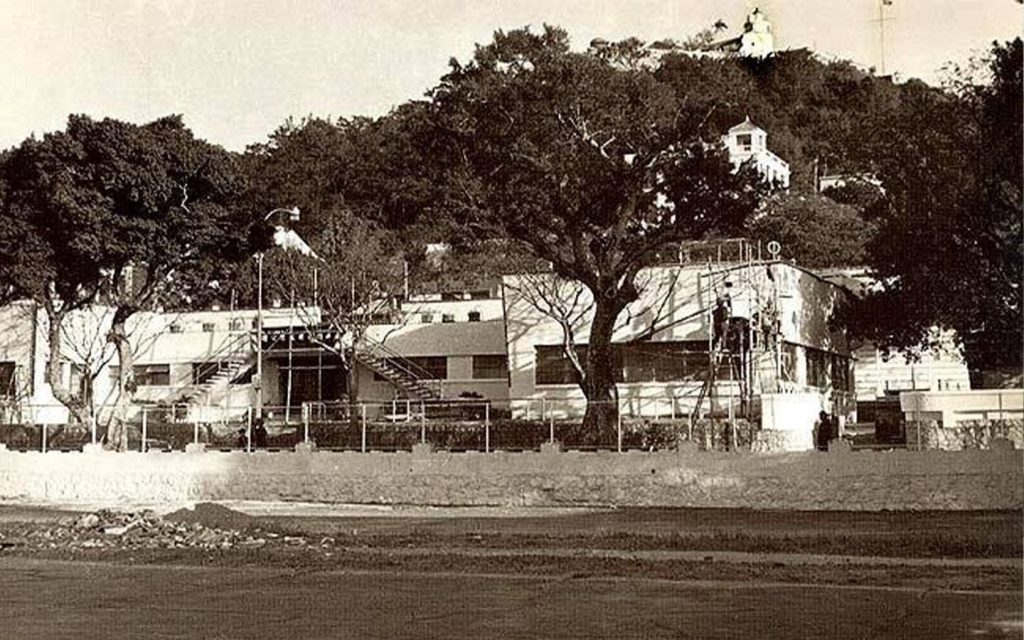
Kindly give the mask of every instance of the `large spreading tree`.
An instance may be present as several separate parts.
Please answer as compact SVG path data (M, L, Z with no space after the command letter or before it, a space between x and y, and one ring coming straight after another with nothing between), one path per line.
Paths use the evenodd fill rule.
M467 65L453 61L451 69L431 95L437 133L447 148L448 205L463 229L480 237L509 237L537 257L550 263L556 276L582 284L594 299L581 386L588 403L584 422L599 433L610 429L617 414L616 373L612 334L622 310L639 298L638 274L672 243L739 230L758 202L760 192L750 172L735 172L719 142L721 133L708 124L715 106L658 77L658 65L636 41L623 42L598 52L570 52L566 32L547 26L540 34L526 29L496 34L492 43L479 47Z
M1020 39L994 46L982 64L955 71L952 85L941 91L914 81L900 87L899 109L869 118L868 151L885 191L878 213L879 233L869 247L869 262L877 276L880 289L863 300L852 316L855 330L882 345L901 348L927 343L934 327L954 330L962 343L968 366L976 374L996 369L1020 372L1022 349L1022 290L1024 250L1022 243L1022 79L1022 45ZM972 384L983 383L983 375L975 375Z
M58 400L82 421L93 421L91 398L81 398L65 387L60 373L63 325L70 313L97 303L109 306L113 312L106 338L116 349L119 363L118 411L106 434L106 445L122 451L128 444L123 410L134 394L133 351L129 338L130 320L141 311L191 305L214 293L212 287L224 273L226 265L250 258L254 243L267 238L251 232L254 216L236 207L245 185L236 158L223 149L195 138L178 116L168 117L140 126L109 119L96 121L85 116L70 116L65 130L23 142L3 162L5 190L0 216L0 276L11 295L33 300L46 312L49 354L46 378Z

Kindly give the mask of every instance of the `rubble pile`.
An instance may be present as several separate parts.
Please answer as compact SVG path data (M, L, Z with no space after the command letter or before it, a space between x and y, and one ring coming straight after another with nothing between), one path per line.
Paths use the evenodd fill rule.
M119 549L174 549L183 548L206 549L260 548L266 545L306 546L307 542L302 536L284 536L255 527L225 528L204 524L201 517L178 511L163 518L152 511L120 512L102 510L44 525L26 524L0 531L0 551L13 548L70 550L102 548ZM249 517L233 512L240 518Z

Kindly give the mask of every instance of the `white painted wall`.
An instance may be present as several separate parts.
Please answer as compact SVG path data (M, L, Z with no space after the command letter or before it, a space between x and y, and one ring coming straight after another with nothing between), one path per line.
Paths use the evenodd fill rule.
M708 308L720 294L730 293L734 316L778 303L782 340L848 356L846 333L832 329L829 320L847 293L836 285L790 264L775 262L754 265L726 265L711 270L699 265L663 266L643 271L641 279L649 284L640 298L621 315L613 340L620 343L645 333L661 315L663 328L650 337L651 342L696 340L708 341ZM582 393L576 385L537 385L535 381L537 345L560 345L563 339L562 329L558 322L532 305L526 289L530 284L519 276L506 276L504 280L506 322L511 385L510 392L514 411L525 413L525 399L545 400L548 407L559 406L569 413L579 413L584 405ZM618 392L624 406L638 406L642 415L652 415L674 408L681 412L690 412L700 388L699 380L661 383L620 383ZM790 390L799 391L806 387L807 374L802 350L798 350L796 365L797 380ZM585 312L576 329L577 343L585 344L593 312ZM586 309L592 299L587 291L580 296L581 309ZM721 403L727 403L728 389L723 383L718 396ZM758 363L756 368L775 371L771 361ZM761 381L774 390L774 378Z
M831 408L823 398L822 394L810 392L800 392L796 393L766 393L761 396L762 429L776 431L785 434L784 450L789 451L811 450L815 448L813 435L815 425L818 420L819 412L824 411L831 413Z
M1024 389L980 389L964 391L909 391L900 393L900 405L907 421L924 421L937 420L947 427L955 426L958 422L974 420L1024 419Z

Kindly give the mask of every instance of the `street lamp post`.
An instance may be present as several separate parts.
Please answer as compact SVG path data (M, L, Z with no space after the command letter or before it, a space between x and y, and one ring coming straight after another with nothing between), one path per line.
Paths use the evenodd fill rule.
M254 386L256 414L257 418L262 419L263 415L263 292L263 276L264 252L260 251L256 256L258 271L258 290L257 313L257 347L256 378ZM264 222L268 221L274 215L280 213L287 213L290 221L296 221L300 219L300 212L297 206L290 209L278 208L272 210L264 216Z

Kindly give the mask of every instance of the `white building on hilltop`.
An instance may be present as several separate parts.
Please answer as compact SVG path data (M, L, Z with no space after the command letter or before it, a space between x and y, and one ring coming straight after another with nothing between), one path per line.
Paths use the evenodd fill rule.
M756 125L747 117L743 122L729 129L723 140L728 150L730 159L736 169L748 162L753 162L756 169L768 180L784 189L789 187L790 181L790 168L788 163L767 148L767 132Z

